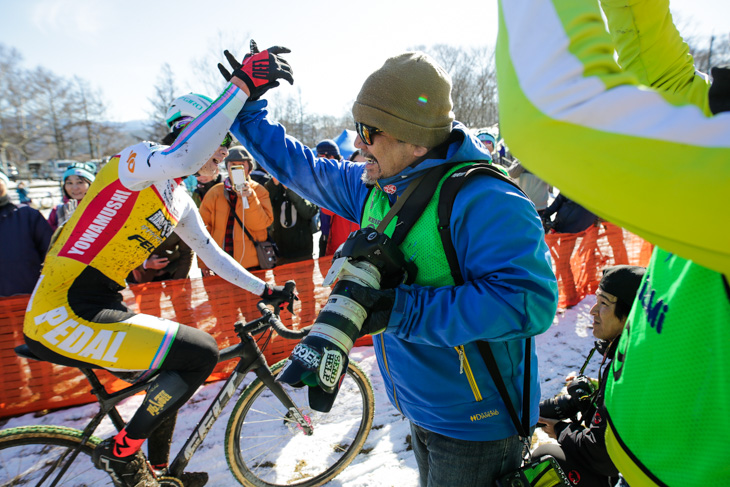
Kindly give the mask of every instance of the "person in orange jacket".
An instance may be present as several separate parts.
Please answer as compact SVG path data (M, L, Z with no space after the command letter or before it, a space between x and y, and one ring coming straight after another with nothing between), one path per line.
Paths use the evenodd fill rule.
M256 241L265 241L268 236L267 229L273 222L273 213L268 191L261 185L251 179L249 174L257 166L250 153L242 146L231 147L225 162L229 176L207 192L200 206L200 214L208 230L218 245L236 260L245 268L251 270L259 267L255 245L242 229L241 224ZM236 192L231 182L230 175L231 165L244 164L247 182L240 192ZM204 277L213 274L199 259L199 264ZM235 216L230 210L235 206Z

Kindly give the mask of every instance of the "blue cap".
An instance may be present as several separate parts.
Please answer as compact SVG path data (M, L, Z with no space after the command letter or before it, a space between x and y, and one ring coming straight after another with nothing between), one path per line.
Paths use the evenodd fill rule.
M480 141L485 142L491 142L493 146L496 146L496 140L494 136L488 132L484 131L480 131L476 136Z
M86 179L90 184L95 180L95 176L92 171L93 171L91 164L80 163L76 163L69 166L62 176L62 184L65 184L66 179L71 175L75 175Z

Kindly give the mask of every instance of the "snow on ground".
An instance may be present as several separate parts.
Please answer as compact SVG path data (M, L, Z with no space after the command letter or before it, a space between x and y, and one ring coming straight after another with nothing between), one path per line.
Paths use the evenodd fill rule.
M381 486L414 487L418 485L417 467L407 442L409 431L408 421L388 402L372 347L357 347L351 353L350 358L358 362L371 379L376 399L374 424L365 446L366 453L358 455L351 465L327 485L332 486L364 487ZM550 329L536 339L541 381L542 399L558 394L565 385L565 375L578 372L594 341L592 334L592 318L589 314L590 307L595 303L595 296L588 296L572 309L559 311ZM225 411L191 461L187 471L207 471L210 475L209 485L219 487L239 485L229 472L223 451L227 415ZM176 452L205 411L223 383L219 382L202 387L192 399L180 410L172 452ZM29 414L10 419L1 427L6 428L34 424L60 425L82 428L98 407L92 404L54 412L40 417ZM120 408L123 416L128 419L141 402L143 396L135 396L123 402ZM106 419L97 431L96 436L105 438L115 433L110 422ZM595 356L585 373L596 378L599 359ZM538 444L552 440L538 429L536 440ZM229 412L235 400L227 406ZM250 373L247 382L253 379Z

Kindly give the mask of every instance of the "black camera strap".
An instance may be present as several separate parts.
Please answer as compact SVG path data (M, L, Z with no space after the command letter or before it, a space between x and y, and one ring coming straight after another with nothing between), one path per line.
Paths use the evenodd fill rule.
M398 222L391 237L392 241L397 245L401 244L412 227L422 214L436 190L441 179L452 166L447 164L434 167L411 183L388 212L376 229L379 233L383 233L393 218L398 215Z
M510 398L503 379L501 375L490 345L488 341L478 341L477 345L493 380L508 411L515 427L519 435L524 438L528 438L530 429L529 420L530 416L529 411L530 392L531 350L531 338L525 339L524 381L523 390L522 419L521 423L514 406Z
M230 207L232 213L235 219L241 227L248 238L255 244L260 242L254 239L250 233L246 228L240 218L236 212L236 208L234 204L230 199L229 195L224 190L224 194L227 201Z

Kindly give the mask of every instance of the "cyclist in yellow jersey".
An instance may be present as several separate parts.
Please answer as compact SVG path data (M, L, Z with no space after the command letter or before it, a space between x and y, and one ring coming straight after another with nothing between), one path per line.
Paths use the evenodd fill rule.
M204 331L157 317L129 312L123 304L121 293L128 273L141 264L174 230L217 275L242 288L272 301L290 304L295 297L281 286L270 286L248 272L217 246L206 229L192 200L185 190L181 179L191 174L211 174L227 155L231 137L227 131L246 100L256 98L283 79L292 82L291 68L276 55L285 49L273 48L245 59L216 101L200 95L190 94L176 99L168 111L167 122L172 131L165 139L171 146L142 142L125 149L106 164L50 249L40 278L28 304L24 325L25 340L32 352L43 359L69 366L104 368L117 372L132 372L136 381L157 374L142 404L122 432L101 443L94 453L95 466L108 471L118 486L159 486L139 449L145 439L186 402L212 371L218 360L218 348L214 339ZM202 485L208 480L206 476L196 484Z

